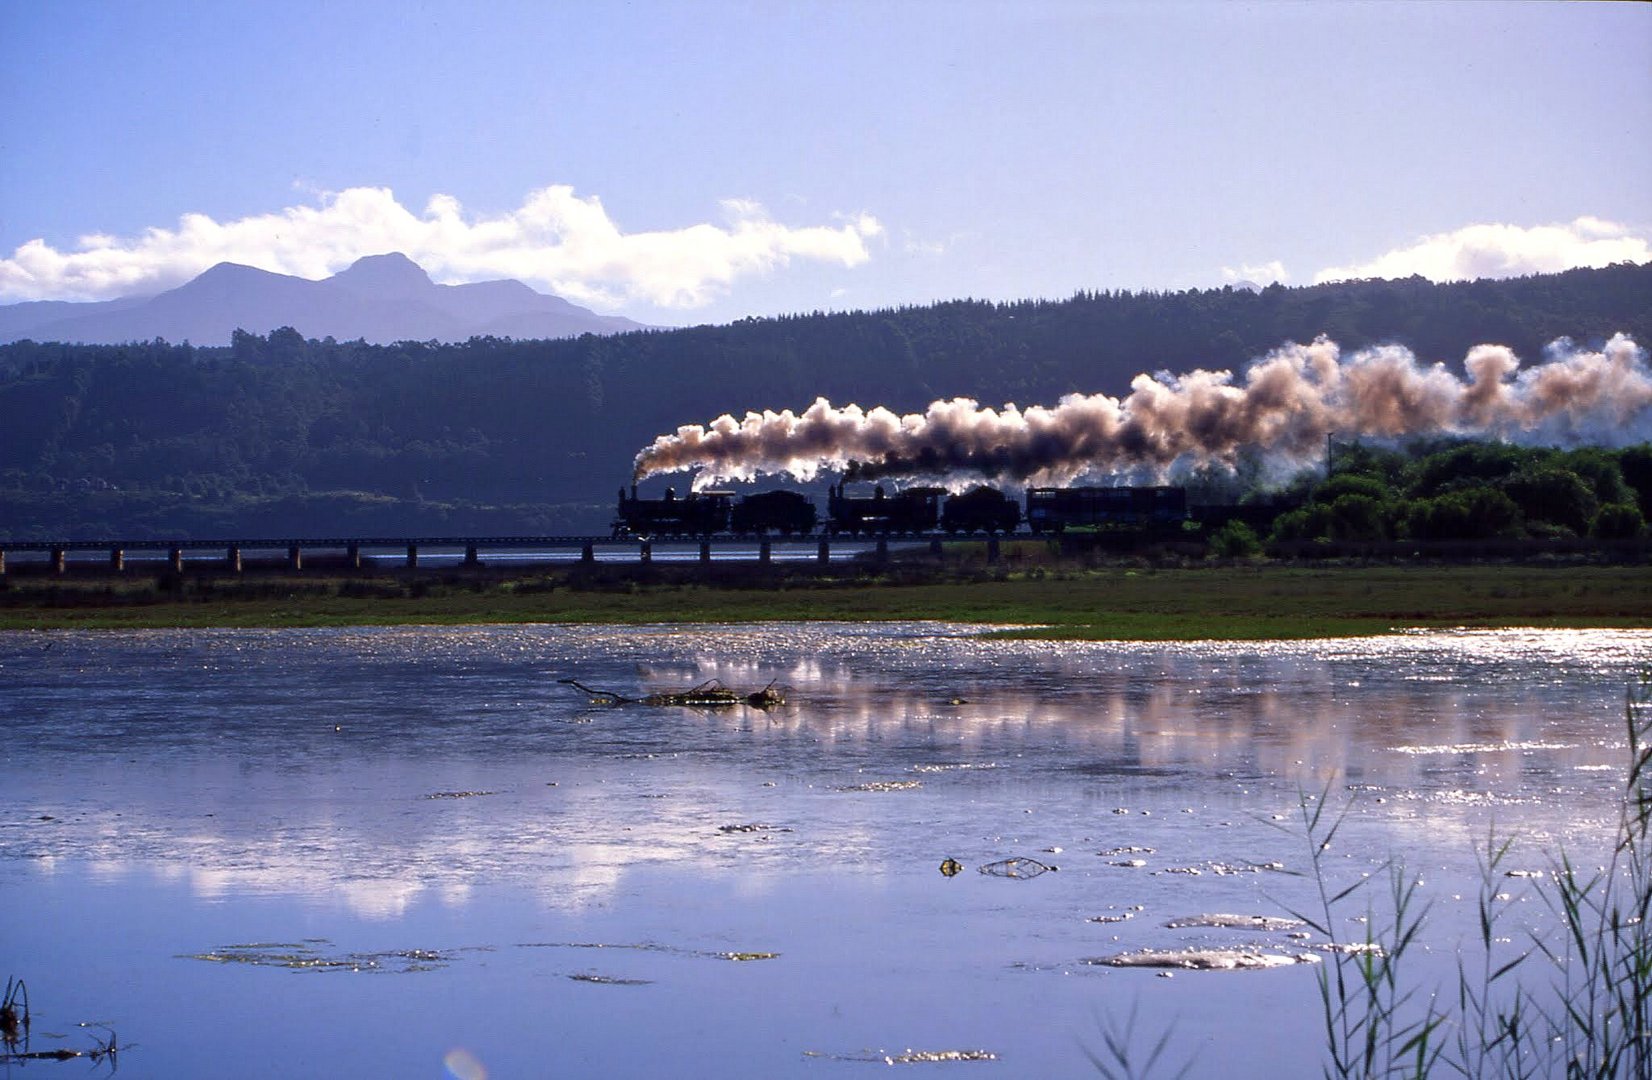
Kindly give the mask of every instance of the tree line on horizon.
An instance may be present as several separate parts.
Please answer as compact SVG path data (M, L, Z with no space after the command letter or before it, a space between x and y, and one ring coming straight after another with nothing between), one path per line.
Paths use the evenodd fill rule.
M817 397L912 412L939 398L966 396L987 403L1050 404L1069 392L1123 394L1136 373L1241 367L1281 344L1327 335L1349 350L1392 341L1458 369L1466 350L1485 341L1509 345L1530 365L1559 336L1589 346L1619 331L1652 342L1652 263L1511 279L1438 285L1419 278L1286 288L1079 293L1063 301L957 301L863 312L802 314L719 325L548 341L477 338L458 344L314 340L290 328L238 331L227 348L151 341L114 346L23 341L0 346L0 540L80 536L181 537L357 532L585 532L607 527L614 487L628 480L634 454L659 434L729 412L805 407Z

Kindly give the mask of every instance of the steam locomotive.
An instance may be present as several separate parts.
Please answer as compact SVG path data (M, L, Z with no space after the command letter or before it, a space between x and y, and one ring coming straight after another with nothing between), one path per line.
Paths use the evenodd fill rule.
M819 522L814 501L796 491L776 490L738 496L728 491L693 492L679 498L671 488L659 499L639 498L634 484L628 493L620 488L613 536L707 537L719 534L802 536L814 533ZM944 488L920 486L889 492L879 483L870 496L849 495L844 484L829 486L825 531L833 535L868 536L915 535L943 530L949 533L1012 533L1024 520L1019 501L985 484L958 495L948 495ZM1076 528L1150 528L1188 519L1186 490L1179 487L1146 487L1027 488L1024 519L1034 535Z

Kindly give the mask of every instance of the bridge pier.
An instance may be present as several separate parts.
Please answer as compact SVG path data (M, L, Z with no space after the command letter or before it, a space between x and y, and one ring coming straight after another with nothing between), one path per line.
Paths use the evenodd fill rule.
M52 573L60 575L66 573L66 550L61 547L53 547L50 552L50 563Z
M109 554L109 564L111 571L118 573L125 571L125 557L124 550L118 547L111 547Z
M585 564L592 564L595 562L594 549L594 545L590 542L583 543L581 554L581 562Z
M183 551L181 546L174 545L169 548L169 567L175 573L182 573L183 569Z
M941 538L937 537L932 537L929 546L929 554L934 557L938 558L942 556L943 551Z
M818 542L817 560L820 565L827 565L830 561L830 544L828 539L823 535Z
M293 544L288 546L287 561L288 570L297 571L302 570L302 553L299 544Z
M639 561L644 564L651 563L652 559L652 542L645 540L641 542L639 552Z
M464 560L464 565L468 567L476 567L480 565L478 550L477 546L473 544L467 545Z
M876 556L879 561L885 561L888 557L888 540L886 535L880 535L877 540L876 547Z
M988 537L986 558L989 563L994 563L998 561L1000 557L1000 542L998 536L995 534Z
M236 545L230 545L226 553L226 564L231 573L240 574L243 570L243 562L241 548Z
M360 570L362 567L362 562L359 543L352 542L347 545L346 560L348 567L353 570Z
M6 573L5 560L5 554L3 550L0 550L0 576L2 576Z
M407 547L407 569L416 569L418 565L418 549L416 544L409 544Z
M772 545L770 540L766 538L760 541L759 550L759 563L765 565L772 563Z
M703 564L709 564L712 560L712 546L710 540L702 540L699 549L699 561Z

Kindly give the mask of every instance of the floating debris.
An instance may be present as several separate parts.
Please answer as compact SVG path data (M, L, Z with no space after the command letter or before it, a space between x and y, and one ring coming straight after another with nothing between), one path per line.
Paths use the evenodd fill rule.
M977 1061L998 1061L998 1055L990 1051L978 1049L966 1050L940 1050L936 1051L908 1049L902 1052L868 1051L857 1054L841 1054L817 1051L803 1051L805 1057L845 1062L864 1062L891 1065Z
M1467 743L1444 745L1412 745L1391 747L1392 752L1416 756L1429 755L1462 755L1482 753L1497 753L1575 749L1571 744L1537 741L1509 741L1494 743Z
M1184 949L1180 950L1144 950L1081 960L1084 964L1117 967L1140 967L1197 970L1253 970L1319 962L1319 957L1309 953L1275 953L1236 949Z
M1101 851L1096 854L1103 857L1134 854L1149 854L1154 853L1156 849L1144 846L1122 846Z
M946 877L953 877L961 873L964 868L961 863L954 859L949 857L940 863L939 872Z
M1120 923L1128 920L1134 917L1134 912L1123 912L1123 913L1099 915L1088 917L1086 921L1095 923L1108 924Z
M1146 861L1142 859L1136 858L1137 859L1116 860L1109 863L1110 866L1125 868L1139 868L1146 865Z
M839 792L889 792L919 789L923 786L920 780L905 780L903 781L882 781L851 785L837 786L833 790Z
M1174 918L1164 923L1164 927L1172 929L1197 928L1241 929L1273 932L1294 930L1306 925L1300 920L1288 918L1256 915L1206 914Z
M1225 876L1250 873L1271 872L1284 872L1285 868L1284 864L1280 862L1269 862L1263 863L1247 862L1240 864L1232 864L1216 862L1207 864L1210 870L1219 876Z
M614 976L592 973L573 973L566 976L572 980L603 985L632 986L651 985L653 981L648 979Z
M617 944L594 942L529 942L516 944L517 948L619 950L647 952L739 962L747 962L777 959L781 954L777 952L761 951L723 951L691 949L655 943L623 943Z
M1365 954L1380 956L1386 955L1385 951L1379 943L1373 942L1328 942L1308 946L1318 951L1327 953L1352 955Z
M325 954L314 946L330 944L320 939L298 943L255 943L223 946L215 950L179 957L224 964L244 964L252 966L282 968L294 971L340 971L397 974L436 970L446 967L455 958L452 952L416 949Z
M458 799L489 796L497 793L492 791L443 791L427 794L422 798L429 799Z
M982 865L978 870L982 874L1009 878L1025 879L1039 876L1047 872L1055 871L1059 868L1027 857L1013 857Z
M763 823L745 823L719 826L718 831L727 834L737 834L767 832L778 832L789 833L794 830L789 827L784 827Z
M629 697L615 692L590 688L571 678L562 678L557 682L572 686L588 695L590 704L604 706L639 704L651 706L675 706L693 708L723 708L743 705L766 710L784 705L786 700L783 694L772 682L762 690L749 693L741 693L727 687L719 680L713 679L683 691L653 693L640 698Z
M1186 866L1168 867L1152 872L1155 876L1161 874L1183 874L1193 876L1199 876L1207 872L1220 876L1228 876L1268 872L1285 872L1285 864L1277 862L1261 863L1247 862L1239 864L1216 862L1210 862L1199 866Z

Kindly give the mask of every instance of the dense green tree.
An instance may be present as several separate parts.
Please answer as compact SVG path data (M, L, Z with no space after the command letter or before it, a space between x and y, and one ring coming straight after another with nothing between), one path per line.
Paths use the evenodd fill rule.
M1627 485L1635 494L1638 505L1644 515L1652 516L1652 445L1644 443L1624 449L1619 456L1620 471Z
M1393 538L1393 527L1396 517L1392 503L1366 494L1348 493L1339 496L1329 504L1330 518L1330 536L1332 540L1361 542L1378 541Z
M1407 531L1412 538L1427 540L1470 540L1520 536L1524 521L1518 506L1500 489L1485 485L1456 488L1434 498L1418 499L1408 504L1406 510Z
M1348 495L1359 495L1380 503L1392 500L1393 492L1386 480L1379 476L1362 473L1337 472L1314 491L1313 498L1316 502L1331 504Z
M1416 465L1416 478L1412 493L1419 497L1431 497L1456 488L1502 482L1512 475L1528 461L1530 452L1502 442L1463 441L1425 457Z
M1577 535L1587 535L1600 505L1591 487L1576 472L1551 465L1535 465L1518 471L1502 483L1503 489L1519 508L1528 523L1543 522L1563 528Z
M1591 535L1603 539L1616 540L1636 538L1645 531L1645 520L1638 506L1627 502L1616 502L1602 505L1595 517L1591 527Z

